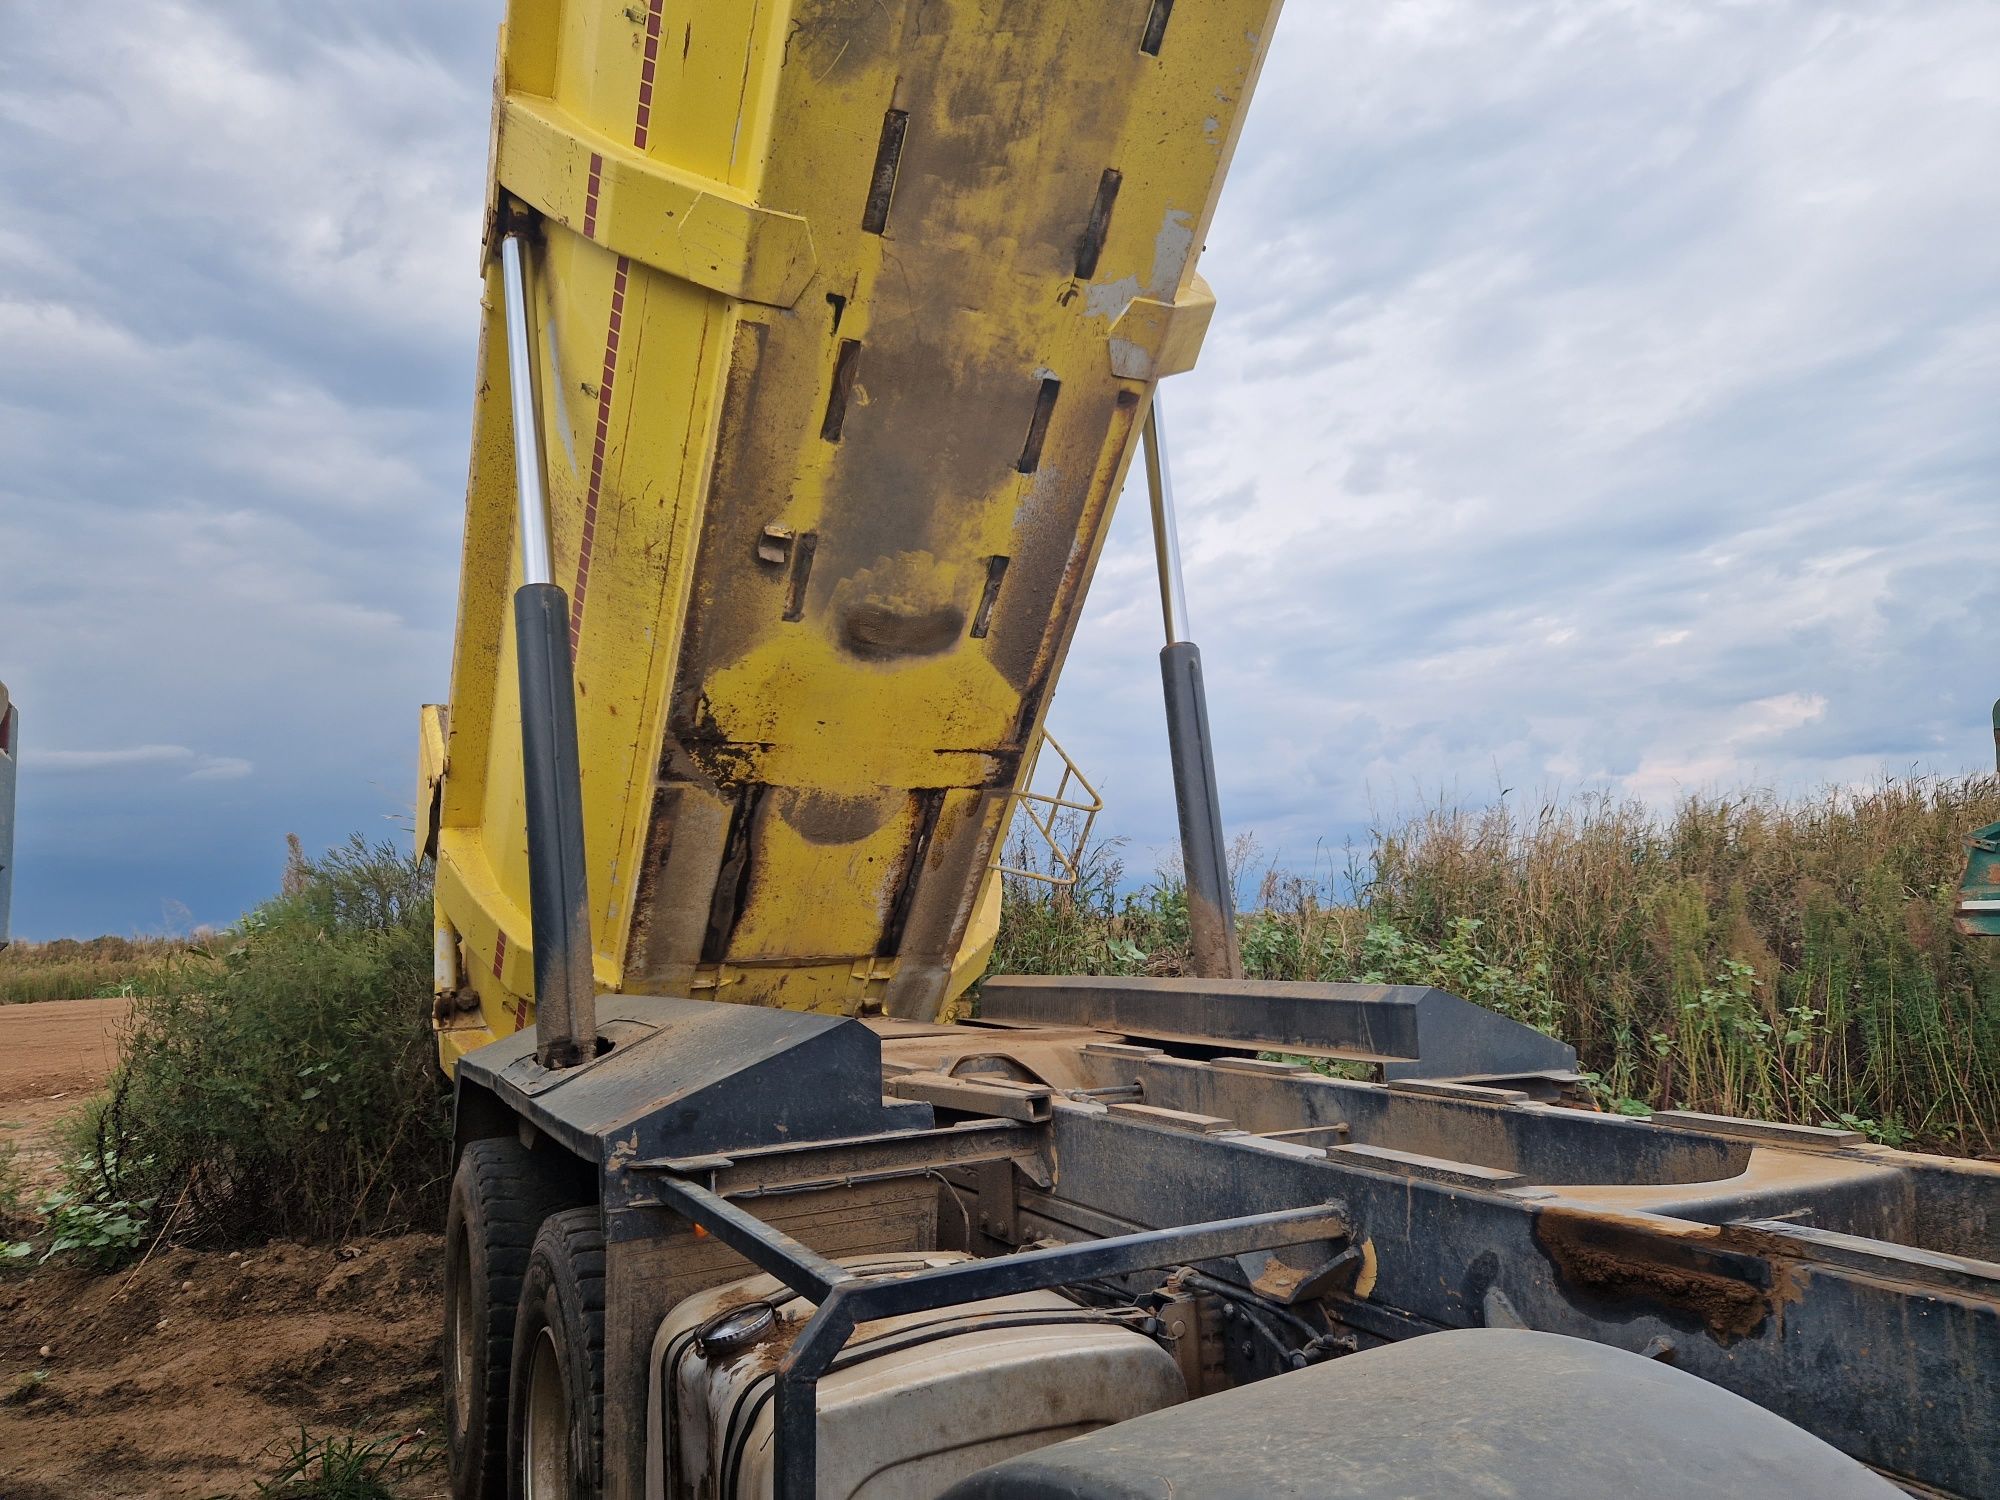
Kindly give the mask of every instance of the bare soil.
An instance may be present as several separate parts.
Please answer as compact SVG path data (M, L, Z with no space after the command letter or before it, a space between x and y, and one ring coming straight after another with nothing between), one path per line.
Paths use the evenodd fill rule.
M331 1248L278 1244L235 1254L162 1249L135 1271L105 1274L44 1269L0 1282L0 1489L11 1500L96 1500L253 1494L298 1433L436 1434L441 1242L435 1235L412 1235ZM424 1498L445 1493L439 1465L403 1492Z
M118 1037L134 1002L125 998L103 998L16 1004L0 1007L0 1102L61 1091L92 1088L106 1079L118 1059Z
M41 1002L0 1006L0 1152L12 1144L17 1167L31 1190L47 1186L55 1169L55 1127L107 1079L117 1064L120 1036L132 1009L128 998Z
M157 1247L136 1267L105 1274L49 1267L0 1271L0 1495L7 1500L170 1500L253 1495L305 1428L311 1435L354 1434L363 1437L438 1433L437 1359L441 1312L441 1241L436 1235L409 1235L331 1246L269 1245L230 1252ZM0 1008L0 1141L13 1141L33 1177L54 1169L52 1128L104 1081L116 1061L117 1033L130 1009L127 1001L82 1000ZM413 1500L445 1494L441 1457L400 1487Z

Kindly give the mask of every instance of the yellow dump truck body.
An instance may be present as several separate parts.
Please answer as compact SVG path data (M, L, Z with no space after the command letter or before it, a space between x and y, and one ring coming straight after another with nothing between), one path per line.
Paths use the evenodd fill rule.
M423 801L438 859L440 1018L447 1058L527 1023L533 989L518 701L509 599L519 581L509 392L492 224L536 223L533 287L555 580L569 590L595 970L601 987L930 1019L979 971L998 916L995 860L1157 379L1191 365L1213 306L1195 266L1277 0L514 0L501 39L492 146L487 278L451 705L424 711Z

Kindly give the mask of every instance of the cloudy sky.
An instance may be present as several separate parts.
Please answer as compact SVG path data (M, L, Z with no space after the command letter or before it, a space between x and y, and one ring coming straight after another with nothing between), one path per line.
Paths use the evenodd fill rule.
M2000 595L2000 8L1989 1L1291 0L1202 266L1222 304L1199 370L1167 387L1193 625L1207 663L1227 821L1295 868L1419 801L1600 788L1662 802L1682 789L1863 780L1886 772L1983 768ZM403 838L413 794L416 705L445 693L476 323L476 240L495 0L349 0L337 7L125 1L89 20L64 0L4 0L0 11L0 671L24 713L15 932L35 938L227 921L275 886L287 831L321 847L355 830ZM1122 511L1051 724L1107 794L1107 825L1144 869L1174 840L1155 659L1159 627L1143 503Z

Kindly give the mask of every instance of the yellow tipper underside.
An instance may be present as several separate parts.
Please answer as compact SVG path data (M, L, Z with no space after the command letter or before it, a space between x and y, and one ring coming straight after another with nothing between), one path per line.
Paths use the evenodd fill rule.
M931 1018L948 999L955 961L989 942L997 892L987 870L1061 665L1155 379L1191 365L1213 304L1194 267L1278 0L514 0L502 38L493 153L495 211L540 216L533 261L556 580L569 590L597 974L604 987ZM451 708L426 711L426 777L437 798L440 924L481 1004L460 1022L460 1047L523 1023L533 980L510 592L518 583L507 375L497 269L489 270Z

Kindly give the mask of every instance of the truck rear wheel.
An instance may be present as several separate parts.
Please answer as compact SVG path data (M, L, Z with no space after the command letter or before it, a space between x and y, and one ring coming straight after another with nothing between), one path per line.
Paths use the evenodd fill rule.
M600 1212L593 1206L550 1216L536 1238L520 1298L514 1334L507 1445L510 1500L596 1500L602 1489L602 1446L604 1338L604 1242Z
M446 1238L443 1384L451 1490L454 1500L498 1500L505 1495L506 1413L513 1336L520 1293L536 1235L544 1219L565 1201L544 1165L514 1139L500 1138L474 1141L463 1152L452 1184Z

